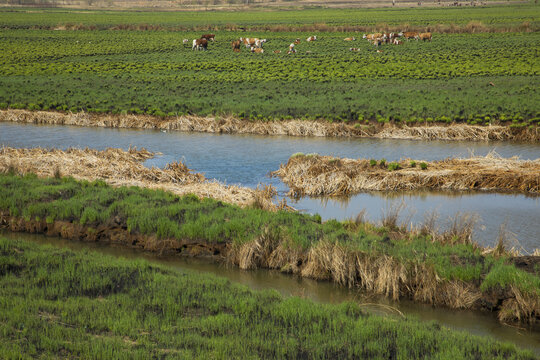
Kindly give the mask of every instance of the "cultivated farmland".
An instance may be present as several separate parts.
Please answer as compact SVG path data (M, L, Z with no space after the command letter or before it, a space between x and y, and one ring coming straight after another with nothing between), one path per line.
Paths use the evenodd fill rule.
M143 113L160 116L189 114L202 115L227 115L254 120L302 118L341 121L451 122L455 121L476 124L511 121L521 125L536 125L540 119L538 86L540 35L534 32L433 33L433 42L405 41L403 45L383 45L377 48L361 38L362 33L336 31L320 33L317 41L308 43L304 39L317 32L274 31L215 31L216 41L210 43L208 52L190 51L191 39L200 37L201 31L171 31L95 30L61 31L21 29L3 13L1 18L7 28L1 31L0 107L107 113ZM232 53L230 42L245 36L267 38L264 54L254 54L243 48L241 53ZM120 13L117 25L129 20L139 21L140 14ZM294 55L286 55L289 44L297 38L301 39ZM352 35L359 39L350 43L342 40ZM32 22L31 14L22 14L17 16ZM114 18L110 15L104 18L110 28ZM99 26L88 20L81 28ZM206 22L199 20L187 26L193 28ZM509 19L502 17L496 25L503 24ZM157 16L144 19L159 22ZM34 25L47 28L48 22ZM91 15L78 15L82 21ZM357 52L348 51L351 46L358 48ZM183 38L190 40L187 46L182 43ZM186 19L179 15L178 25ZM327 10L330 17L337 15ZM485 31L496 29L494 25Z

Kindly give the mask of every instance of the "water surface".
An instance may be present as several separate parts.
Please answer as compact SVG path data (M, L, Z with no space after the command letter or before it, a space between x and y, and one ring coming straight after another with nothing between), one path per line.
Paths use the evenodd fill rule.
M298 152L315 153L340 157L385 159L391 161L407 158L430 161L453 157L467 157L471 154L485 155L493 151L504 157L518 156L523 159L540 159L540 144L511 142L431 141L407 140L331 138L214 134L204 133L165 132L150 130L22 124L14 123L0 123L0 145L15 147L54 147L63 149L71 147L102 149L112 147L127 149L131 146L144 147L151 151L163 153L147 161L145 165L161 167L176 160L182 160L192 169L204 173L207 178L215 178L225 183L254 187L261 183L274 185L283 197L288 187L278 179L267 177L268 172L275 170L293 154ZM491 246L495 243L500 225L506 223L507 229L519 243L512 241L510 245L520 247L527 253L540 246L540 197L518 194L502 194L482 192L424 192L369 192L356 195L346 200L304 198L297 202L288 200L293 207L311 213L318 213L325 219L333 218L342 219L353 217L362 209L366 209L370 220L378 221L383 210L405 203L407 207L401 220L409 220L416 224L422 221L425 213L439 212L442 226L447 219L458 212L475 212L480 219L475 232L475 239L483 245ZM407 217L409 211L415 211L413 216Z

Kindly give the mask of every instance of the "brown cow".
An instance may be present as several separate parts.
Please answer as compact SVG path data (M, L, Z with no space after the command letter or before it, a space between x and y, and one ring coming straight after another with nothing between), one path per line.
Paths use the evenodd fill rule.
M281 50L274 50L273 53L277 54L281 53Z
M206 34L201 36L201 39L203 39L203 38L208 40L215 41L215 34Z
M367 39L368 41L373 40L377 38L382 37L383 34L379 33L374 33L372 34L365 34L363 35L363 39Z
M409 39L414 39L418 40L418 32L404 32L403 35L404 38Z
M417 39L419 39L423 41L429 40L430 41L432 40L432 36L431 32L426 32L428 33L421 33L419 34Z
M300 44L301 41L298 37L294 42L295 46L296 45Z
M236 40L231 43L233 51L238 52L240 52L240 47L242 43L240 40Z
M317 40L317 36L311 36L307 38L306 41L308 42L315 41Z
M251 47L251 52L254 53L264 53L264 49L255 47Z
M344 41L353 41L357 40L353 37L347 37L349 38L345 38Z
M257 38L240 38L240 40L246 47L247 48L251 48L252 46L256 46L257 43L261 41Z
M204 38L200 38L202 39L194 39L193 41L192 50L207 50L208 44L208 40Z

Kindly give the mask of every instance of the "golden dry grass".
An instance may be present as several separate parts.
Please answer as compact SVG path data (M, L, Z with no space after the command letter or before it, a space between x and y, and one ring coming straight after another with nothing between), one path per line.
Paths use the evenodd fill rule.
M21 174L34 173L42 177L51 177L56 175L71 176L77 179L92 180L101 179L114 186L136 186L150 188L158 188L172 192L178 195L193 194L203 198L207 197L242 206L251 206L256 202L258 207L271 210L278 208L272 203L272 198L275 194L272 188L266 187L255 190L244 187L225 185L213 180L207 180L202 174L193 172L186 165L179 161L168 164L164 169L145 167L142 162L156 155L144 149L131 148L127 151L111 148L101 151L90 149L79 149L71 148L66 150L37 148L27 149L17 149L3 146L0 150L0 172L13 171Z
M420 161L416 161L416 166L411 166L411 159L398 161L400 169L390 170L386 164L371 165L369 160L363 158L358 160L315 155L292 156L285 165L281 165L279 170L273 172L272 175L279 177L290 187L289 195L296 196L347 195L367 190L382 191L428 189L509 191L536 194L540 193L540 159L532 160L521 160L517 157L503 158L494 153L484 156L473 156L465 159L451 158L439 161L427 162L427 169L421 169Z
M392 124L356 126L343 123L331 123L323 121L291 120L256 122L242 120L232 117L210 117L182 116L163 118L144 115L125 115L51 112L9 109L0 111L0 121L25 123L97 127L154 129L158 130L173 131L242 134L275 135L325 137L370 137L390 139L456 140L484 141L489 140L507 140L540 141L540 133L535 129L511 129L505 126L478 126L459 124L453 124L446 126L431 126L421 125L409 127L405 125L397 126Z

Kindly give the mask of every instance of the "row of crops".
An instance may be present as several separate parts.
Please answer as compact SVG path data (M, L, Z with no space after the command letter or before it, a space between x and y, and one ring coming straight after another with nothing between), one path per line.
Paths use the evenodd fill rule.
M377 48L362 39L352 42L342 40L351 33L321 33L315 42L307 43L304 38L313 33L285 32L216 32L216 41L210 44L208 51L193 51L182 43L182 38L192 39L200 36L200 32L142 31L84 31L10 30L0 30L0 107L120 113L146 113L160 116L182 114L231 114L248 119L323 118L330 120L427 121L467 121L471 123L489 123L495 120L512 121L521 124L535 124L539 119L540 33L433 34L433 42L406 41L401 46L385 45ZM268 39L264 54L253 54L243 48L241 53L233 53L230 41L246 35ZM287 46L296 38L302 39L294 55L286 55ZM359 48L358 52L348 51L351 46Z
M261 11L225 11L219 12L211 11L189 12L130 12L86 10L76 11L61 9L49 9L45 10L35 9L10 9L0 11L0 28L28 28L39 27L46 28L69 24L95 27L99 29L117 26L142 24L184 29L190 29L198 27L217 27L221 28L234 26L253 27L284 25L325 24L331 26L341 26L352 25L371 26L379 24L396 25L405 24L427 26L439 24L466 24L471 21L480 22L491 26L527 23L534 25L539 23L538 17L540 10L533 2L502 7L496 6L442 8L376 9L316 9Z

